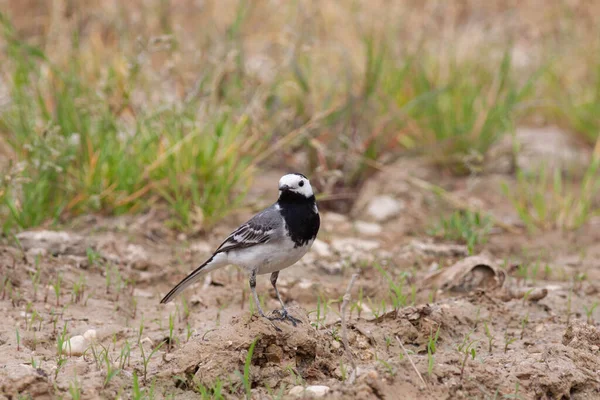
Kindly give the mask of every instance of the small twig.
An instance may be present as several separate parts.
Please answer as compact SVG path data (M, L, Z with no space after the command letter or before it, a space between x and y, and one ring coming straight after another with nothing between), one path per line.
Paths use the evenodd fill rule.
M353 370L348 379L348 383L351 384L355 381L356 375L357 370L355 361L350 348L347 337L346 310L351 298L351 290L358 275L356 273L352 275L346 291L343 297L343 300L341 308L341 317L342 339L343 344L346 352L350 360Z
M402 341L401 341L397 335L395 337L398 342L400 345L415 371L423 384L427 389L428 387L428 386L421 374L416 367L416 366L413 361L409 354L403 345Z

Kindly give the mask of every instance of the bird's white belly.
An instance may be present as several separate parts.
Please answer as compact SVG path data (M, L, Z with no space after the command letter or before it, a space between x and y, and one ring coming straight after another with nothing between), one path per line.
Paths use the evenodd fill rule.
M313 241L304 246L294 248L292 243L267 244L228 252L228 262L235 265L242 267L249 271L256 269L258 274L266 274L281 270L292 265L302 258L310 248Z

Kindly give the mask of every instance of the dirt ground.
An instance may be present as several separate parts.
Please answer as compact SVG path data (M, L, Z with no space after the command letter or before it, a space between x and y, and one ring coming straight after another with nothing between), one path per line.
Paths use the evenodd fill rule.
M73 221L59 232L31 231L4 240L0 250L0 265L3 284L0 300L0 398L193 398L220 382L224 398L243 398L245 373L254 399L322 396L328 399L356 398L475 399L591 399L600 397L600 313L593 305L600 300L597 284L600 273L600 222L597 218L576 232L551 231L527 234L501 193L499 181L511 179L506 174L466 178L445 177L416 160L403 160L380 172L362 189L352 214L344 215L323 211L319 241L302 261L280 274L280 289L293 314L303 322L296 327L279 321L279 333L271 324L251 314L250 294L246 277L233 266L213 273L178 299L167 305L158 304L162 296L194 267L203 261L227 234L255 210L248 210L229 217L208 232L187 236L164 229L159 211L136 217L107 218L88 216ZM430 238L426 229L449 209L437 196L414 185L404 178L409 174L441 184L454 197L476 204L493 214L504 226L493 228L488 242L475 248L475 258L468 256L466 245ZM250 198L258 198L256 208L270 203L276 194L272 171L257 180ZM84 354L58 356L57 341L85 333ZM347 321L349 355L344 346L340 321L342 299L353 273L358 273L348 304ZM369 205L383 194L396 202L382 221L377 221ZM267 277L261 276L257 284L267 309L274 310L279 306ZM397 284L404 277L405 285L393 292L386 277ZM246 356L256 340L249 366L245 371ZM403 299L394 310L392 293ZM139 392L134 385L134 372L139 381Z

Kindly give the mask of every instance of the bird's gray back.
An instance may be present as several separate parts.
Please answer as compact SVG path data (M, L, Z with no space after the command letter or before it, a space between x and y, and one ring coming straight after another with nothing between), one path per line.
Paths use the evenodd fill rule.
M283 219L275 204L257 214L229 235L227 239L219 246L215 253L224 252L251 247L256 245L281 240L284 235L284 224Z
M254 228L258 228L263 231L274 230L279 230L283 229L284 225L283 219L276 203L257 214L249 220L246 224Z

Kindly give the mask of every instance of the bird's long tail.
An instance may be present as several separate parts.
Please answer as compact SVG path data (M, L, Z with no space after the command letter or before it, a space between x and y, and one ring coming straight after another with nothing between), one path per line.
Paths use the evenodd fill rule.
M160 304L168 303L181 292L194 283L204 274L221 267L227 265L227 256L223 253L216 253L204 263L197 268L180 282L161 300Z

